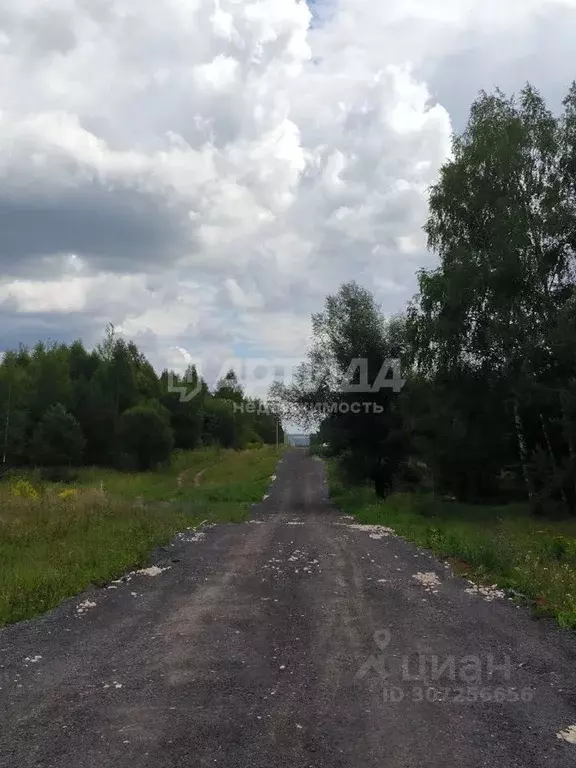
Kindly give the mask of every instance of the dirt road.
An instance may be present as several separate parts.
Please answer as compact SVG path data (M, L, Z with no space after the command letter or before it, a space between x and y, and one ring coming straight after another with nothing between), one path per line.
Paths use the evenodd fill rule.
M576 672L576 641L499 595L474 593L466 581L452 577L449 567L385 530L357 526L329 504L321 463L297 449L285 455L266 499L255 508L251 522L202 528L200 533L187 532L155 559L158 567L69 601L45 617L0 630L0 765L15 768L142 768L225 766L231 768L347 768L487 766L555 767L576 765Z

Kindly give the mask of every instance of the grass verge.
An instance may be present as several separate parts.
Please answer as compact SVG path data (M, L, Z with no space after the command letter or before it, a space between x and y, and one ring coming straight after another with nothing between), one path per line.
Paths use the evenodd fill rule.
M450 560L456 571L477 583L494 584L528 600L538 615L552 615L561 626L576 630L576 520L554 521L533 517L523 504L499 506L470 505L443 501L426 494L394 494L384 501L378 499L370 488L346 488L334 463L328 463L328 476L332 499L344 512L355 515L361 522L387 525L404 537L432 551L441 558Z
M0 486L0 626L38 615L93 584L105 584L128 570L142 566L154 548L169 542L176 532L206 520L213 522L240 521L247 518L251 504L262 499L279 457L279 453L271 447L239 452L209 449L179 454L169 469L147 473L124 473L102 470L83 470L75 486L39 483L30 473L25 479L14 479Z

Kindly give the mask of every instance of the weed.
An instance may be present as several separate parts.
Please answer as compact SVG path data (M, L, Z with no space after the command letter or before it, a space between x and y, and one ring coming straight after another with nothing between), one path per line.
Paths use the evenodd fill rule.
M345 487L334 463L329 465L328 477L333 501L346 513L355 514L361 522L388 525L399 534L445 558L454 558L458 569L480 582L494 583L524 595L532 601L538 614L553 615L561 626L576 629L576 519L544 521L531 515L526 505L514 504L503 506L474 505L443 501L429 494L397 493L383 501L377 499L371 489Z
M175 533L202 521L242 521L248 516L250 504L262 499L278 459L278 453L273 448L261 448L244 452L204 450L178 455L170 468L158 472L140 473L124 473L95 469L81 471L74 489L48 484L37 486L34 473L0 489L0 626L40 614L93 584L105 584L131 569L145 564L151 550L170 541ZM178 486L177 477L188 470L193 475L203 468L205 472L200 488L191 481Z

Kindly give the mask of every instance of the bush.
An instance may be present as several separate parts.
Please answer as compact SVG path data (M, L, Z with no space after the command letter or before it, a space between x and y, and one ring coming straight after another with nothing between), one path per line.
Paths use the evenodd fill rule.
M216 443L225 448L235 448L242 447L242 441L240 432L238 415L234 411L234 402L223 398L213 398L205 403L204 416L204 433L208 444L212 444Z
M35 462L41 467L57 467L76 466L81 463L85 442L79 422L60 404L56 404L48 409L35 429L31 443L31 452Z
M70 484L76 482L78 479L79 474L77 470L68 466L51 466L42 468L40 475L41 481L52 483L63 483Z
M123 453L134 458L136 466L139 470L147 470L156 467L170 458L174 443L173 433L160 407L148 404L134 407L124 412L121 418L120 429L120 438Z

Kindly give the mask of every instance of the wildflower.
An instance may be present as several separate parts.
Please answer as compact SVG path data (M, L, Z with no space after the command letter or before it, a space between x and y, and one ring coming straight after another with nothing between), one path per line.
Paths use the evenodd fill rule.
M13 484L11 488L12 495L17 497L24 498L32 498L36 499L39 498L39 494L29 481L24 479L20 479Z
M64 500L78 496L77 495L77 490L75 489L66 489L64 490L58 494L58 498Z

